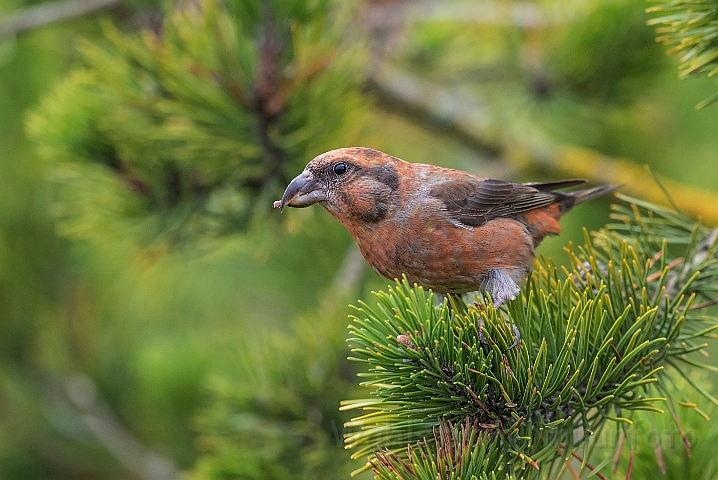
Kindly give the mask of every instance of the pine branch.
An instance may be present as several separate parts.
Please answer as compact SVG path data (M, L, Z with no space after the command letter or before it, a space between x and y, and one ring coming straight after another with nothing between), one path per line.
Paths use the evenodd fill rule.
M212 376L209 389L210 399L194 418L193 424L198 433L198 459L191 474L191 478L222 478L303 480L308 479L348 478L352 467L342 448L341 426L347 417L335 409L342 395L353 390L354 365L347 362L343 350L345 326L335 320L346 314L347 292L343 287L329 289L322 299L318 309L289 320L281 328L269 329L255 328L251 335L242 335L223 356L230 370Z
M684 78L692 76L713 77L718 74L718 4L713 0L680 0L676 1L654 0L648 0L659 5L646 9L647 13L657 14L658 16L648 21L648 25L658 26L656 41L662 42L671 48L667 54L680 54L681 64L679 68L679 77ZM696 106L696 110L702 108L718 100L718 92Z
M341 126L361 108L357 84L358 48L350 48L342 41L337 2L329 0L307 3L253 1L237 3L208 0L200 2L182 2L166 11L162 28L127 34L107 22L104 26L104 41L79 43L86 67L73 73L27 117L27 130L38 151L52 169L50 177L58 188L56 208L60 231L75 238L122 242L163 250L241 232L260 222L272 200L308 159L340 142Z
M415 447L408 446L408 461L388 450L377 452L376 458L371 465L378 478L397 480L417 479L422 480L449 479L471 479L484 480L511 477L507 475L503 476L490 470L493 465L493 458L501 455L498 451L499 444L495 441L486 441L483 434L479 433L478 425L467 422L455 429L450 423L441 424L434 432L435 451L426 441L417 443ZM482 472L478 476L475 472Z
M352 321L350 342L355 360L366 365L363 386L372 387L374 399L343 402L343 409L363 409L366 413L346 425L355 430L346 437L347 446L355 450L353 458L371 457L379 448L393 452L380 454L384 460L397 456L413 468L419 460L406 452L407 446L432 438L437 428L469 422L481 432L482 445L498 444L490 456L491 468L479 467L466 477L496 470L521 478L534 478L534 467L547 467L561 455L565 462L609 421L631 425L632 411L660 412L666 389L653 389L667 381L666 367L684 377L679 362L697 364L689 355L704 348L711 331L717 327L716 318L693 308L698 298L712 300L718 288L718 244L715 231L699 225L680 213L629 198L634 205L614 207L613 218L619 221L585 238L585 245L567 248L571 267L559 269L546 259L539 262L518 300L509 303L507 311L496 311L489 302L479 308L446 302L435 308L432 294L403 282L385 292L376 293L377 306L361 305ZM509 348L515 339L511 323L522 333L519 348ZM699 393L709 396L699 385L693 384ZM437 442L427 441L428 448L436 448Z

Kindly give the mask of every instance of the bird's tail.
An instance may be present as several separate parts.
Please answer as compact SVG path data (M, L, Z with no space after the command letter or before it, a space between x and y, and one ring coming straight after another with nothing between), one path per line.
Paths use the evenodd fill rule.
M570 192L560 192L564 197L562 203L561 201L562 210L566 211L579 204L593 199L610 192L622 186L620 185L603 185Z
M602 185L604 186L599 186L580 190L572 192L564 192L568 195L572 196L575 200L574 205L582 203L593 199L610 192L622 186L620 185Z
M587 180L581 179L570 179L556 181L524 183L524 185L532 187L540 191L553 193L556 197L556 202L559 204L561 212L566 212L576 205L593 199L621 187L621 185L607 185L566 192L557 190L574 187L585 184Z

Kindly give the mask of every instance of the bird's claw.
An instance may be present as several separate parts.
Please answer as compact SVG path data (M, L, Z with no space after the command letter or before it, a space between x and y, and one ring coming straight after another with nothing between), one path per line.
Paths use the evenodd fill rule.
M510 326L511 326L514 332L514 342L507 348L510 350L517 346L521 338L519 330L517 326L511 323L505 322ZM489 345L490 343L484 334L481 329L484 325L483 321L480 317L477 321L478 323L478 330L479 340L482 344Z
M517 346L519 341L520 341L520 332L517 326L512 324L510 324L512 327L514 331L515 335L514 341L510 347L509 346L508 351Z

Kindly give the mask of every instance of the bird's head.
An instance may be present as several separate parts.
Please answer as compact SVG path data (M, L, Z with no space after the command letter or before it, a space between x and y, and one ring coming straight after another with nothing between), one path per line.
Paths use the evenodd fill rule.
M343 148L324 153L316 157L307 165L302 173L291 181L285 191L281 200L273 203L281 210L286 206L300 208L319 203L340 220L351 218L369 222L381 220L387 214L392 196L399 188L399 176L397 170L398 159L379 151L367 148Z

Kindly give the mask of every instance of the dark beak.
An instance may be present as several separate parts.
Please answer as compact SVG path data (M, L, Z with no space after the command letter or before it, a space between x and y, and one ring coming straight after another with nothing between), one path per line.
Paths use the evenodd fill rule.
M304 172L292 180L286 189L281 200L274 202L273 206L283 211L285 206L300 208L306 207L327 199L324 187L315 179L311 173L305 170Z

